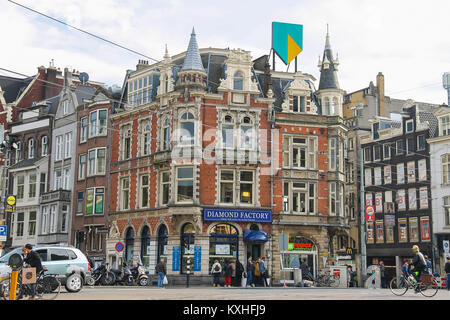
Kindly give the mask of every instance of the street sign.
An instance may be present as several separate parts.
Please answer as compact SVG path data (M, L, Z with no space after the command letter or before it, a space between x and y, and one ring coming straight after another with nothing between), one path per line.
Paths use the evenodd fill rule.
M14 213L15 211L16 197L13 195L11 195L6 198L5 208L5 212Z
M365 207L366 219L367 222L374 222L375 218L374 216L375 214L374 206L369 205Z
M7 235L7 226L5 225L0 225L0 241L6 241Z
M121 252L124 250L124 244L121 242L117 242L119 243L116 243L115 247L116 251L120 253Z
M448 240L443 240L443 244L444 252L446 253L450 253L449 243L450 241Z

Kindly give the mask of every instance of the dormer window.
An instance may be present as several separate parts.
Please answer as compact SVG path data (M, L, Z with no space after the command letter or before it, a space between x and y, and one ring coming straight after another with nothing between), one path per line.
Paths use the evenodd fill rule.
M233 89L236 90L243 90L243 76L241 72L237 72L234 74L233 85Z
M69 113L69 102L68 100L64 100L62 104L63 104L63 115L65 115Z
M439 119L440 123L440 134L441 136L450 135L450 116L444 116Z
M413 120L409 120L407 121L406 122L406 133L409 133L414 131L414 124Z
M293 112L299 112L303 113L306 112L306 97L304 96L294 96L293 99Z

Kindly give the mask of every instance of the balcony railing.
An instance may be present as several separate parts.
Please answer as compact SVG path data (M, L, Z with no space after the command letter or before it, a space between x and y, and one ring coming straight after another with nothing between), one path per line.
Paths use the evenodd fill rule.
M58 190L45 193L41 196L41 203L45 203L59 201L70 201L71 199L71 191L67 190L63 190L62 189Z

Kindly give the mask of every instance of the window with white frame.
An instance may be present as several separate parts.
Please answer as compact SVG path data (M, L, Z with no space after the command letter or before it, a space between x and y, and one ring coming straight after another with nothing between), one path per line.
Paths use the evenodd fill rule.
M29 175L29 198L35 198L36 196L36 189L37 177L36 173L33 173Z
M64 100L62 103L63 107L63 115L67 115L69 112L69 102L68 100Z
M36 233L36 211L31 211L29 212L28 229L28 235L30 236L34 236Z
M92 149L88 151L88 176L97 175L103 175L105 174L106 166L106 148L95 148L97 149Z
M293 112L298 112L302 113L306 112L306 96L293 96Z
M17 178L17 199L23 199L24 197L24 188L25 176L23 175L18 175Z
M194 115L190 112L186 112L182 114L179 123L180 128L179 126L180 131L179 132L179 141L181 145L193 145L194 143L195 132L194 131L195 126L194 119Z
M84 193L83 191L79 191L77 194L76 215L81 215L83 214L84 198Z
M442 183L445 184L449 184L450 182L449 170L450 168L450 154L445 154L441 157L442 169Z
M169 201L169 197L170 193L169 194L170 188L170 172L168 171L161 171L160 174L160 204L163 205L167 205Z
M220 186L220 203L229 204L234 204L235 202L235 171L233 170L227 170L223 169L225 170L220 170L219 176Z
M16 218L17 216L16 225L16 236L18 237L22 237L24 234L24 212L17 212Z
M48 206L43 206L41 212L41 233L43 234L47 234L48 232L48 220L49 222L48 215Z
M426 181L427 179L427 170L426 159L423 159L418 161L418 180L421 181Z
M425 135L421 135L417 136L417 150L420 151L425 150L426 146L426 144Z
M414 139L412 138L408 138L406 139L407 155L410 155L414 153Z
M405 177L404 164L402 163L398 164L397 165L397 184L401 184L405 183Z
M370 147L366 147L365 149L364 147L364 162L371 162L372 160L372 149Z
M46 173L41 173L40 176L40 187L39 194L41 195L46 192Z
M406 132L409 133L414 131L414 125L413 120L409 120L405 122L406 126Z
M329 169L332 170L336 170L336 156L337 158L336 151L336 138L330 138L329 141L330 145L329 150Z
M247 117L243 117L242 122L240 125L240 148L242 149L249 150L253 150L254 146L254 129L253 122L251 118L246 116Z
M193 189L194 184L193 167L177 167L176 170L176 182L177 202L193 202Z
M102 136L106 135L107 133L107 110L105 109L100 109L91 112L89 118L89 126L90 128L89 133L89 137Z
M141 153L143 155L150 155L151 151L151 127L149 123L143 122L143 133L141 143L142 143L141 148L142 148Z
M383 155L383 159L390 159L391 157L391 144L384 144L383 147L384 150Z
M16 158L16 163L22 160L22 144L19 140L16 144L17 144L16 155L15 160Z
M65 133L64 138L65 143L64 152L64 158L69 158L71 157L72 149L72 132L68 132L70 133Z
M86 170L86 154L80 154L79 157L78 174L78 178L79 180L83 180L85 178Z
M59 135L57 136L56 137L56 151L55 160L62 160L63 156L63 135Z
M35 155L35 143L34 139L29 139L28 142L28 159L33 159Z
M56 233L57 229L57 205L55 204L50 206L50 217L49 226L50 228L49 232L52 233Z
M331 115L330 110L330 100L327 96L325 99L324 97L323 105L325 106L324 115Z
M62 175L61 170L56 170L54 174L55 176L55 190L61 189L62 187Z
M126 125L121 128L121 158L122 160L126 160L131 158L131 125Z
M147 175L141 175L140 178L140 192L139 196L140 202L140 208L147 208L149 205L149 176Z
M397 140L396 143L396 155L402 155L404 152L404 141L402 140Z
M372 185L372 169L370 168L366 168L364 171L364 176L365 186L369 186Z
M162 141L161 142L161 150L164 151L166 150L170 150L170 138L171 134L170 125L170 119L168 116L167 118L163 119L162 123L161 132Z
M65 233L67 230L68 214L69 209L68 211L69 206L67 205L62 205L61 216L61 232Z
M47 136L43 136L41 139L41 154L42 156L46 156L48 153L48 138Z
M439 119L439 126L440 134L441 136L450 135L450 116L448 115L440 118Z
M387 184L391 184L392 182L392 171L391 166L385 166L384 169L384 183Z
M119 207L123 210L128 210L129 208L129 179L127 176L126 178L122 178L120 182L120 200L121 206Z
M240 176L240 203L243 204L254 204L254 194L255 178L254 171L244 171L242 170L239 172Z
M290 183L287 183L286 187L291 189L291 197L292 212L302 214L313 214L316 209L316 184L312 183L300 182L294 182Z
M336 184L337 183L333 182L329 184L329 196L330 194L329 201L330 215L336 215L337 211L337 199Z
M236 90L243 90L243 82L244 78L241 72L237 72L234 74L233 81L233 89Z
M88 129L88 118L86 117L82 117L80 123L80 143L87 141Z
M235 144L234 131L235 124L234 123L234 117L230 115L225 115L222 122L222 145L225 149L226 148L234 149Z
M71 188L70 181L71 171L70 167L66 167L68 168L64 168L63 173L63 189L66 190L70 190Z
M444 210L444 220L445 226L450 226L450 196L447 196L443 198Z
M376 161L380 161L382 156L381 153L381 146L379 145L375 145L373 148L374 152L373 150L373 160Z

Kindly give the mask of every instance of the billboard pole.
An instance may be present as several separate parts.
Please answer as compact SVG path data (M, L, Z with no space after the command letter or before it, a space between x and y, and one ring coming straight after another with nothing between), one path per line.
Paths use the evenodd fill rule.
M360 213L361 211L360 218L360 244L361 252L360 256L361 262L360 260L361 269L359 273L360 277L360 286L363 286L364 282L362 275L366 273L367 266L366 247L365 223L365 212L364 207L365 209L364 183L364 179L363 160L364 152L362 148L360 148L360 208L361 206Z

